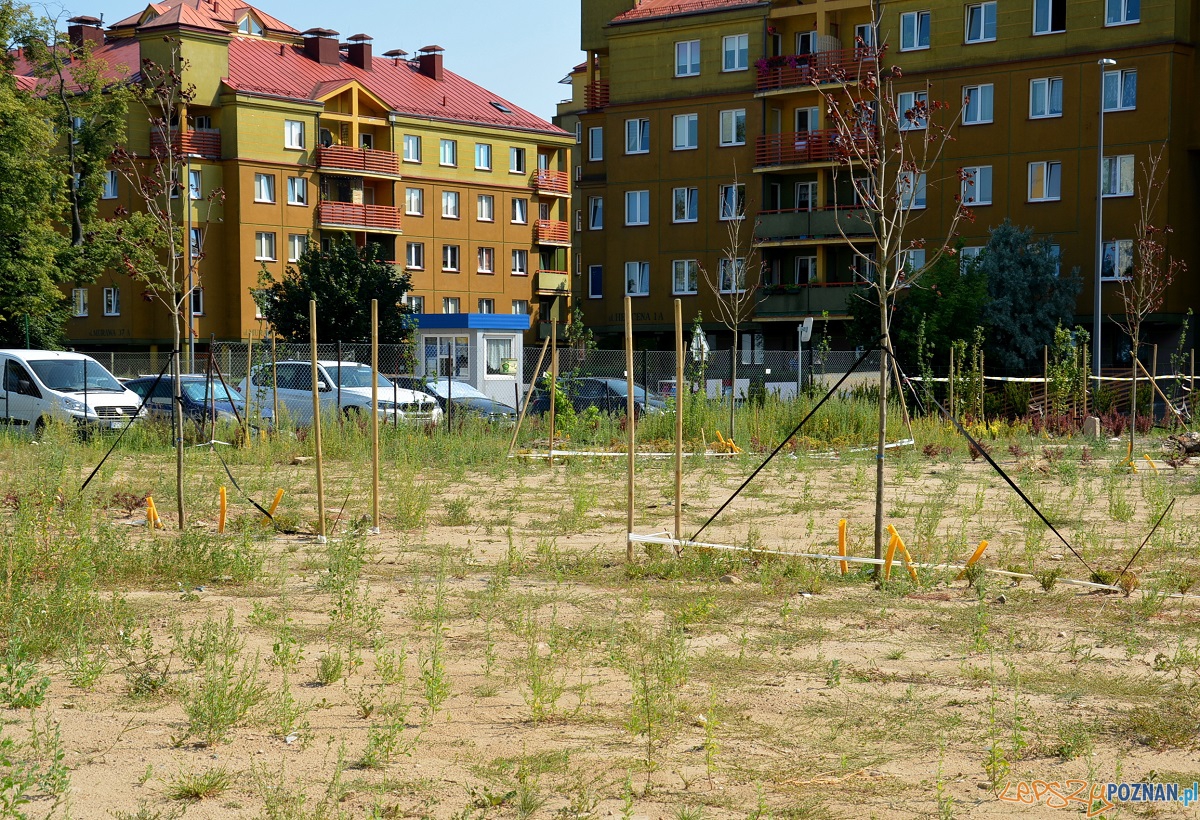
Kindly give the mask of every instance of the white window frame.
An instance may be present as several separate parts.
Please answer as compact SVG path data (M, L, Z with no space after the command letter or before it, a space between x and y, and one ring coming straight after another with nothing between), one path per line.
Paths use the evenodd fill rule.
M695 187L678 187L673 189L672 196L672 222L676 224L698 222L699 189ZM682 196L683 216L680 216L681 195Z
M742 257L734 259L724 256L718 259L718 289L721 294L745 293L746 289L746 280L747 270L746 259Z
M602 126L594 126L588 128L588 160L595 162L603 161L604 155L603 134L604 130Z
M512 201L512 216L511 220L512 224L528 224L528 219L529 199L521 197L514 197Z
M749 34L738 34L723 36L722 41L722 73L745 71L749 69Z
M746 109L731 109L721 111L719 117L719 147L741 146L746 144ZM740 122L740 138L739 140L738 126Z
M993 84L988 83L963 87L963 99L962 122L963 126L972 125L989 124L993 122L994 110L994 88Z
M676 41L675 46L675 78L700 76L700 63L701 59L700 40L688 40L686 41Z
M276 202L275 193L275 174L259 173L256 172L254 180L254 202L259 203L273 204Z
M672 260L672 295L696 295L698 291L699 268L698 260L694 259Z
M460 297L443 297L443 315L457 314L461 313L461 302Z
M443 257L441 270L448 272L458 272L460 269L460 246L456 244L443 244Z
M967 5L965 9L965 20L964 43L969 44L992 42L996 40L997 20L997 4L995 0L988 0L984 2ZM978 31L973 38L972 31L973 23L977 24ZM988 32L990 22L990 37ZM973 14L977 15L973 20Z
M906 118L906 112L910 110L916 110L917 103L925 101L928 107L928 90L922 91L906 91L897 93L897 107L898 127L899 131L923 130L927 127L927 118L917 118L911 121Z
M1033 7L1033 34L1039 36L1063 33L1067 30L1066 25L1066 0L1034 0ZM1063 5L1063 19L1062 28L1054 29L1054 5L1060 1ZM1045 7L1045 20L1043 24L1039 25L1039 6Z
M985 166L971 166L962 168L964 177L961 183L961 196L963 203L971 207L992 205L993 170L991 165Z
M510 149L510 162L509 173L516 174L522 174L526 173L527 164L526 159L526 148L513 145Z
M404 298L406 303L413 314L425 314L425 296L421 295L406 294Z
M190 239L189 247L191 258L196 259L201 257L204 235L204 229L199 227L192 227L189 232Z
M1103 198L1113 198L1130 197L1134 195L1135 183L1135 163L1133 155L1115 155L1102 157Z
M284 145L285 149L296 150L303 150L305 147L305 125L304 121L284 120Z
M633 297L640 297L649 296L650 263L646 261L625 262L625 295Z
M441 197L442 201L441 216L445 219L460 219L460 196L458 191L443 191Z
M927 174L923 172L918 174L914 178L914 171L902 171L897 176L897 182L899 205L902 210L924 210L927 206Z
M120 287L105 287L103 290L103 315L107 317L120 316Z
M588 298L595 299L603 298L603 265L588 265Z
M302 177L289 176L287 179L288 194L288 205L304 206L308 205L307 191L308 183L306 179Z
M528 276L528 257L529 251L524 249L513 249L511 255L511 264L510 271L511 275L524 276Z
M420 164L422 160L421 155L421 135L403 134L403 156L402 158L404 162Z
M477 304L477 312L480 314L495 314L495 302L494 298L479 298ZM491 339L487 340L489 347L492 343L501 340ZM505 339L502 341L507 341L511 343L511 339Z
M819 280L819 274L817 264L817 256L813 255L809 256L800 255L795 257L793 269L793 278L794 284L801 285L808 284ZM802 272L802 267L807 269Z
M287 262L292 263L298 262L307 245L308 238L306 234L288 234L288 245Z
M204 287L196 286L191 289L189 296L191 303L191 312L193 316L201 316L205 315L204 295Z
M686 150L698 150L699 144L698 113L686 113L674 115L672 121L673 150L677 151Z
M1030 119L1059 118L1063 117L1063 95L1064 81L1062 77L1046 77L1044 78L1035 78L1030 81L1030 91L1029 114ZM1037 113L1035 104L1040 93L1044 108L1044 113ZM1054 90L1056 83L1058 88L1058 111L1053 110Z
M1130 16L1129 8L1130 4L1130 0L1106 0L1106 8L1105 27L1134 24L1140 22L1140 2L1138 10L1137 16ZM1117 7L1117 15L1113 14L1114 6Z
M1119 264L1123 261L1127 263L1121 270L1129 271L1132 267L1134 243L1131 238L1103 242L1102 271L1101 277L1102 281L1124 281L1129 279L1129 275L1124 275L1117 273ZM1114 263L1110 266L1106 263L1111 257Z
M644 226L650 224L649 202L650 193L648 189L639 189L625 192L625 226Z
M477 198L477 221L486 222L494 222L495 218L494 214L495 208L495 199L494 195L486 194L479 194Z
M489 143L475 143L475 170L492 171L492 145Z
M633 118L625 120L625 154L629 155L640 154L648 154L650 150L650 120L646 118Z
M419 216L423 216L424 212L424 189L419 187L406 187L405 192L405 211L406 215Z
M604 198L600 196L594 196L588 198L588 229L593 231L598 230L603 230L604 226Z
M255 236L255 261L276 261L276 233L267 231L258 231Z
M444 138L440 138L439 143L439 165L443 167L457 167L457 140Z
M1137 68L1108 71L1103 72L1104 92L1102 96L1105 113L1136 110L1137 104L1136 100L1137 90ZM1110 107L1108 101L1108 89L1111 83L1115 85L1116 95L1116 102L1115 106ZM1133 103L1128 105L1124 101L1126 89L1132 83L1133 93Z
M106 170L104 174L101 199L110 200L118 198L119 192L118 171L114 170ZM194 196L193 199L199 198Z
M188 171L189 185L188 183L189 198L194 201L202 200L203 196L203 176L202 169L196 168Z
M512 312L512 315L521 315L526 316L530 315L530 307L529 300L525 299L513 299L511 308Z
M477 273L483 273L490 274L495 272L495 249L492 247L480 246L477 250Z
M77 318L83 318L89 316L89 293L86 287L72 288L72 317Z
M900 52L929 49L931 36L931 11L918 11L901 13L901 33ZM924 40L922 43L922 28L924 35Z
M746 186L742 183L720 185L718 190L719 202L718 212L720 221L734 221L744 219L746 207Z
M407 242L405 250L405 265L406 269L419 270L424 270L425 266L424 242Z
M1036 161L1028 163L1027 192L1027 202L1051 202L1061 200L1062 170L1062 161L1048 161ZM1059 190L1055 196L1033 197L1035 175L1040 175L1042 188L1045 193L1049 192L1054 176L1054 168L1057 167L1058 183Z

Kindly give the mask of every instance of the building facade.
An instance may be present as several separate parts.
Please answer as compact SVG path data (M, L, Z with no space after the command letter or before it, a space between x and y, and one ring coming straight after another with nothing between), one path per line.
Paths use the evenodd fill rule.
M413 278L409 304L418 313L511 313L529 316L532 336L542 323L567 315L569 258L570 134L445 68L443 50L433 45L410 58L401 50L374 56L370 37L358 34L341 43L330 29L298 30L254 7L218 0L166 0L102 30L93 18L76 18L68 33L75 46L88 41L114 80L131 77L145 58L169 65L172 56L165 35L178 40L184 81L196 90L172 135L187 157L187 186L180 184L179 220L194 243L193 333L201 340L242 338L264 330L252 296L263 270L278 280L309 243L326 244L346 236L359 246L377 244L379 257L403 266ZM98 281L71 289L75 311L66 331L73 346L162 345L170 338L169 318L160 307L143 300L136 281L112 271ZM138 208L137 197L113 171L101 199L102 217ZM127 142L131 153L148 154L152 143L144 113L131 110ZM224 198L210 207L209 194L219 188Z

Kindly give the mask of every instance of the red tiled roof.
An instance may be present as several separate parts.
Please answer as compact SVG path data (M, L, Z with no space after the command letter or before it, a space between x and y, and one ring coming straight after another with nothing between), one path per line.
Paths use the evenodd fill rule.
M205 14L184 3L179 3L153 19L139 26L139 30L152 30L160 28L173 28L179 26L225 33L228 29L227 26L217 22L211 14Z
M756 6L764 4L764 0L641 0L631 9L619 15L612 20L613 23L623 23L663 17Z
M100 77L109 83L137 78L140 70L140 43L134 38L124 38L107 42L93 49L92 54L97 63L103 66ZM15 55L14 70L20 85L31 90L42 82L35 76L35 67L27 61L22 51ZM67 91L79 91L79 85L73 81L70 64L67 68Z
M35 78L28 76L16 76L15 79L17 89L23 91L29 92L34 90L37 86L37 81Z
M109 26L113 30L137 26L145 29L161 28L178 25L210 30L231 31L235 28L238 20L248 11L252 11L266 30L297 35L298 30L262 11L239 0L163 0L147 6L159 16L143 25L138 25L146 9Z
M300 47L285 45L275 42L249 38L234 38L229 45L229 76L223 80L232 90L294 99L311 100L349 81L356 81L397 112L448 120L462 121L562 135L566 133L552 124L450 71L444 71L442 81L436 81L418 72L414 64L383 58L373 59L371 72L350 64L342 55L337 65L322 65L308 58ZM505 115L492 102L500 103L513 112Z

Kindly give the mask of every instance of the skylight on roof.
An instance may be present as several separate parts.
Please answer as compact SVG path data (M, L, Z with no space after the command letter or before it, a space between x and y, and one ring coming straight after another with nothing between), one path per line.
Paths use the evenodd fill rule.
M509 114L515 113L509 107L502 103L497 101L491 101L491 105L495 108L502 113Z

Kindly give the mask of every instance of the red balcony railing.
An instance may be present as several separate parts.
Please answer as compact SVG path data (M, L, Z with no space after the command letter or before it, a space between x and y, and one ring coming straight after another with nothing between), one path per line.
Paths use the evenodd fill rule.
M818 84L858 82L864 73L874 69L878 60L878 49L865 47L768 58L758 61L756 90L760 92Z
M533 177L532 183L534 188L540 193L570 195L570 175L566 172L542 169L538 169Z
M399 159L393 152L365 149L356 149L345 146L321 146L317 152L317 164L320 169L330 169L372 174L399 176Z
M598 109L606 107L609 103L610 99L610 86L608 80L598 80L587 84L585 88L585 105L587 109Z
M173 151L179 154L218 158L221 156L221 137L219 129L195 129L184 132L174 130L170 132L171 146ZM162 152L165 147L165 141L161 131L156 129L151 132L150 139L151 152Z
M835 129L762 135L756 138L756 167L836 161L859 152L872 152L878 135L873 131L851 138L842 135Z
M570 245L570 232L568 223L563 221L549 220L536 220L535 225L535 241L540 244L565 245Z
M401 213L396 207L339 202L323 201L318 204L317 215L318 222L322 225L354 228L368 230L401 231Z

